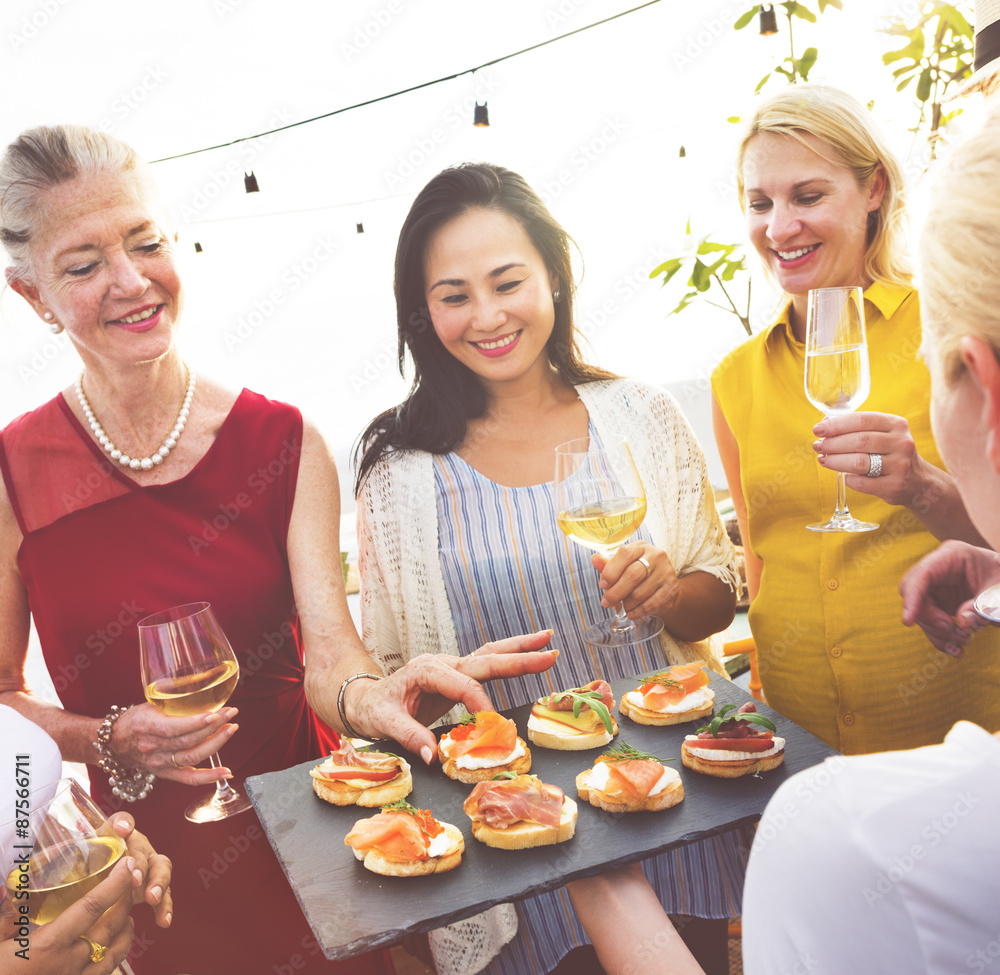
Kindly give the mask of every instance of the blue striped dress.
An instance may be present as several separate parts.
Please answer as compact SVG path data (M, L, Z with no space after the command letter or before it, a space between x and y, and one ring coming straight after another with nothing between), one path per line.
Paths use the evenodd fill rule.
M548 693L601 678L610 681L663 667L669 664L655 640L611 652L586 645L581 636L588 625L611 613L600 605L601 593L589 551L569 541L556 524L551 484L511 488L494 483L453 453L434 457L440 562L462 656L473 652L483 643L545 628L554 629L552 645L562 650L556 664L546 672L491 682L490 691L495 706L501 710L526 704ZM744 842L737 831L672 850L643 862L643 868L667 912L717 918L739 916L745 863ZM573 910L568 893L563 889L517 902L519 933L484 971L498 975L550 972L568 951L589 941ZM643 526L634 538L652 542Z

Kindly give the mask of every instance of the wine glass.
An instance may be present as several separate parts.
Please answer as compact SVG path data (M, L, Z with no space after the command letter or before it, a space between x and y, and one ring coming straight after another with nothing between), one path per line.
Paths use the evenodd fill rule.
M127 849L125 840L113 832L109 819L103 815L76 780L65 778L29 793L26 799L18 799L16 818L0 827L0 866L9 904L18 906L18 919L37 926L50 922L104 880ZM124 960L113 973L133 975L131 967Z
M863 290L859 287L813 289L808 292L808 306L804 387L807 399L828 417L855 411L867 398L870 392L870 371L865 332ZM847 504L844 472L837 472L837 508L828 522L806 526L809 530L821 532L866 532L879 528L878 524L858 520L851 515Z
M228 640L206 601L181 605L144 618L138 622L141 674L147 701L169 716L186 716L217 711L225 704L238 682L239 666ZM185 811L187 820L197 823L218 821L251 809L251 801L230 786L227 780L219 780L214 792L194 801ZM209 760L214 768L222 767L216 752Z
M625 438L618 438L603 448L588 437L567 442L555 448L556 457L554 487L557 524L570 539L584 547L597 551L610 560L625 541L637 531L645 516L647 505L644 489ZM663 628L663 621L653 615L630 620L620 603L614 610L613 617L594 624L585 631L584 638L590 645L612 647L637 644L658 634Z

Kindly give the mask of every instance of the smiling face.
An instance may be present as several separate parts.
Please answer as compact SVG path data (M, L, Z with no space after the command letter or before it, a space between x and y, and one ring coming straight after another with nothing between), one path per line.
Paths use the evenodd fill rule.
M182 305L182 290L175 263L174 244L158 207L148 199L135 177L107 172L75 178L46 192L41 201L45 214L29 248L32 280L12 280L12 286L28 300L42 317L47 312L63 326L87 365L127 365L159 359L171 349Z
M803 306L808 291L813 288L868 285L862 270L867 246L868 214L879 207L884 191L884 176L880 170L869 188L860 187L848 167L830 160L838 158L832 146L804 132L799 139L789 135L764 132L754 136L747 147L743 164L744 202L749 238L772 276L786 292L802 298Z
M473 208L444 224L429 239L423 259L425 297L435 331L447 351L479 376L486 383L515 381L536 370L540 377L548 367L546 346L554 325L553 291L559 286L519 221L502 210Z

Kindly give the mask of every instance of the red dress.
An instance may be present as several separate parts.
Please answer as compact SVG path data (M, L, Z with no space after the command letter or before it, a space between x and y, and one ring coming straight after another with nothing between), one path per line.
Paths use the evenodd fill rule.
M103 453L70 411L62 395L13 421L0 435L0 468L24 538L17 557L47 667L67 711L102 718L113 704L143 703L136 622L148 614L191 601L209 601L239 659L242 676L229 704L239 708L239 729L220 752L241 791L246 776L281 769L323 755L336 745L336 736L307 706L303 682L303 657L286 549L302 439L302 421L298 409L243 390L204 457L186 476L167 484L140 487ZM253 810L223 822L195 825L184 820L183 809L205 789L159 779L147 800L125 806L157 849L173 861L174 922L166 931L155 926L149 908L135 909L136 935L130 960L137 975L235 975L239 973L375 973L389 970L382 952L335 964L324 958ZM105 774L91 765L92 795L107 813L123 806L110 792ZM307 775L300 795L289 797L289 806L314 799Z

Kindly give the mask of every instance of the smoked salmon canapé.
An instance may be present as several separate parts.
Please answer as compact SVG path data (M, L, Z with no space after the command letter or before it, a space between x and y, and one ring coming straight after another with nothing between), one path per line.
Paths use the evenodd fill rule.
M346 737L341 739L341 747L311 771L314 792L322 799L339 806L356 804L365 807L382 807L405 797L412 791L412 778L409 764L397 755L377 751L368 746L358 748Z
M583 750L606 746L618 733L618 726L612 712L615 702L610 686L604 680L595 680L584 686L554 693L537 701L532 707L527 726L527 735L532 744L556 750Z
M473 836L488 846L511 850L524 849L563 842L573 837L578 814L577 804L557 786L542 783L537 776L504 772L490 780L478 782L462 807L472 821Z
M637 688L623 696L620 706L620 713L638 724L662 726L681 723L709 716L713 711L715 694L708 686L709 678L701 662L674 666L647 676Z
M464 838L460 830L453 825L437 821L429 810L419 810L402 799L385 807L377 815L356 821L344 842L353 849L355 857L369 870L382 875L399 877L420 876L450 871L459 865L465 847Z
M580 773L576 778L578 797L592 805L610 812L658 811L675 805L684 799L683 783L677 771L664 765L662 760L651 754L642 752L623 742L619 742L596 759L593 767Z
M438 756L446 775L467 784L472 784L490 779L500 772L511 771L519 774L529 772L531 765L530 752L525 742L518 737L515 722L492 711L480 711L464 717L461 723L440 738L438 746Z
M753 701L737 709L736 705L728 704L720 708L718 715L695 735L687 735L682 745L682 762L686 767L711 776L733 778L774 769L783 763L786 740L775 735L776 725L767 716L757 713Z

